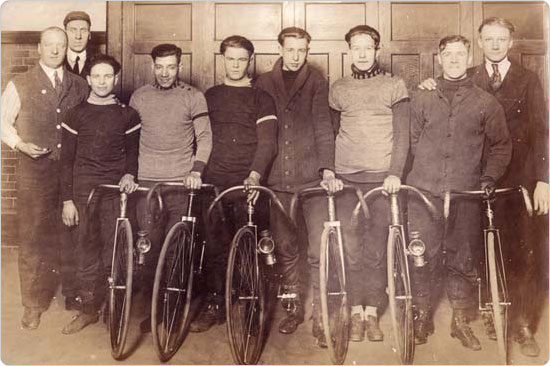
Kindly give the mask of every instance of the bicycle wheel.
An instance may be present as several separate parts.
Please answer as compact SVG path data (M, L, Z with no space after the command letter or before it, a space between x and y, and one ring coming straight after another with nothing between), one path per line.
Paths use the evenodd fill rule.
M387 247L387 268L388 290L389 304L395 349L398 355L401 364L412 364L414 353L413 317L412 308L412 299L408 266L404 243L401 231L395 229L390 229Z
M111 274L109 281L109 327L112 356L117 360L123 358L123 351L127 336L130 318L132 294L133 266L133 239L131 226L128 220L117 220L116 233L113 251Z
M349 334L350 316L347 297L343 254L339 232L332 228L325 228L322 232L320 254L320 296L323 327L331 359L334 364L343 364L347 353Z
M262 270L257 253L255 230L249 227L243 227L236 234L231 245L227 269L225 297L226 307L227 332L233 357L235 364L254 364L258 362L263 344L265 313L265 295Z
M498 353L501 364L507 364L507 303L504 279L504 270L502 261L497 260L495 240L495 236L493 232L487 232L487 259L489 270L489 281L491 301L491 307L497 339Z
M160 360L165 363L177 352L183 341L188 324L188 315L191 302L193 279L193 239L191 231L186 223L178 222L171 228L163 244L158 261L155 275L151 308L151 327L155 349Z

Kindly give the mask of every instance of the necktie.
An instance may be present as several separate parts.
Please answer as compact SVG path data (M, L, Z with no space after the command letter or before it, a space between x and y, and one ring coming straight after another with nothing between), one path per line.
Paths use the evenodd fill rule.
M502 83L502 79L498 68L498 64L494 63L493 62L492 67L494 72L490 80L490 84L493 91L495 91L499 89Z
M80 58L78 55L75 60L75 64L74 65L73 70L75 74L80 74L79 65Z
M60 79L58 74L56 70L54 73L54 87L57 94L60 95L62 92L62 84L61 79Z

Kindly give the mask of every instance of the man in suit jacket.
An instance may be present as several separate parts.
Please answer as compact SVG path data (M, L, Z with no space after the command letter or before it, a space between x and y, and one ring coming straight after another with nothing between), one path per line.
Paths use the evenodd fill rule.
M501 187L525 186L532 195L536 215L547 215L549 208L548 145L548 129L547 104L541 84L536 74L513 61L509 60L509 51L513 45L514 25L506 19L495 17L484 19L478 29L479 33L478 44L484 53L484 63L469 69L468 74L476 85L493 94L504 108L513 144L513 152L511 161L505 174L497 183ZM544 264L538 260L545 257L543 247L547 240L537 237L537 225L526 217L521 197L510 197L499 199L494 206L496 214L496 226L499 228L506 268L511 301L511 322L514 340L520 344L521 352L527 356L535 357L541 352L533 336L540 312L539 307L543 300L538 297L542 275L538 272ZM484 318L488 338L496 339L492 318ZM435 81L428 79L421 84L420 88L432 89Z
M70 73L63 67L67 46L67 37L62 28L50 27L41 32L38 50L40 57L39 64L24 74L19 75L8 83L2 97L1 140L12 148L21 152L18 169L17 211L19 226L19 269L22 301L24 312L21 322L23 329L37 329L41 315L48 307L57 285L56 272L60 255L70 244L61 224L60 160L62 124L67 110L84 101L88 95L88 85L83 79Z
M84 79L89 73L90 56L88 48L88 43L91 38L91 23L90 16L86 13L82 11L72 11L67 14L63 22L68 40L68 46L67 55L64 63L66 68L73 73L82 76Z

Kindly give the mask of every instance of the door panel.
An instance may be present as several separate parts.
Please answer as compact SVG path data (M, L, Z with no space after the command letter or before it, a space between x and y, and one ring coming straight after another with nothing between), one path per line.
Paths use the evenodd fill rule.
M306 29L313 38L310 47L309 62L332 82L350 73L350 59L344 35L352 27L359 24L367 24L379 30L381 37L380 64L385 70L403 78L411 89L427 77L438 77L442 73L436 57L439 39L449 34L461 34L472 40L472 50L475 65L482 61L482 54L476 42L477 28L485 16L500 16L508 18L517 25L516 39L510 57L536 72L543 80L548 81L547 69L548 9L544 2L412 2L357 2L277 1L256 3L193 1L187 2L108 2L108 52L123 61L122 89L123 99L129 97L132 91L148 82L152 81L150 51L156 44L169 42L178 45L184 51L181 78L203 90L224 81L223 59L219 52L220 42L229 35L240 34L252 40L257 51L249 72L257 75L270 70L279 56L278 33L286 26L297 26Z

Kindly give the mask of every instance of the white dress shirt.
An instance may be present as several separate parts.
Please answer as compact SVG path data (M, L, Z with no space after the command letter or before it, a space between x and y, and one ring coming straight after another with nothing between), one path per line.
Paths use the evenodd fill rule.
M22 141L18 134L14 125L21 108L21 101L14 83L11 80L7 85L1 97L1 140L13 149L15 148L18 143ZM42 62L38 62L40 66L46 74L55 89L55 77L54 73L57 71L58 76L61 81L63 80L63 66L59 66L56 70L44 65Z
M86 50L81 51L83 52L77 53L68 48L67 53L67 60L70 66L74 69L74 67L76 60L77 55L79 58L79 71L82 71L85 63L86 62L87 54Z
M504 80L505 77L509 69L510 69L511 63L508 58L509 57L505 57L504 59L497 63L495 64L498 64L498 69L501 76L501 80ZM487 71L490 78L491 78L494 72L492 65L496 63L487 59L485 59L485 67Z

